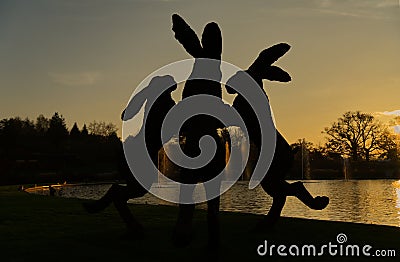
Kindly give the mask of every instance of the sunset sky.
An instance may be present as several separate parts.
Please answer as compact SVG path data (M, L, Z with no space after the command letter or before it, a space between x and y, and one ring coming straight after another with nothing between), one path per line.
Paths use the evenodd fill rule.
M0 5L0 119L18 116L34 119L40 114L50 117L56 110L65 117L70 128L75 120L80 127L95 120L115 123L121 129L120 114L136 86L149 74L164 65L190 57L175 40L171 28L171 17L174 12L180 14L200 36L206 23L213 21L219 23L223 36L223 60L246 69L262 49L280 42L287 42L293 47L277 64L291 74L293 80L288 84L265 82L265 89L269 96L278 128L291 143L302 137L315 143L324 141L321 131L346 111L355 110L373 113L381 120L386 121L400 112L400 9L398 0L351 0L346 1L320 0L239 1L121 0L109 1L17 0L1 0Z

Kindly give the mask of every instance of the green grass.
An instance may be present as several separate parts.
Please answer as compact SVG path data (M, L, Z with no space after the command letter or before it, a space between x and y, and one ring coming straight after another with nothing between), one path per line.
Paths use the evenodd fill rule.
M144 225L146 230L145 239L127 241L120 238L126 229L112 205L100 214L88 215L81 207L83 200L33 195L17 191L17 187L0 187L0 261L110 261L208 261L206 256L207 228L205 211L196 210L194 223L195 237L192 243L187 248L175 248L171 242L171 232L177 216L177 207L163 206L131 205L131 210ZM397 259L372 257L369 261L400 261L400 228L393 227L287 218L282 218L273 230L262 232L251 232L261 216L256 215L222 212L221 217L221 242L220 261L281 261L287 259L276 256L272 258L268 256L259 257L256 252L257 247L265 240L274 245L308 244L321 245L330 242L336 244L336 236L340 233L346 233L349 244L370 245L375 249L396 249ZM352 261L354 258L332 257L324 256L313 261ZM359 257L355 261L365 261L366 257ZM302 260L309 261L310 257Z

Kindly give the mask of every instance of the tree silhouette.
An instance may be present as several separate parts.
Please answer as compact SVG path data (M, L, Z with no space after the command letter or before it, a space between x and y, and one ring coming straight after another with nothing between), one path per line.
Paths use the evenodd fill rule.
M78 127L76 122L75 122L69 133L71 138L78 138L81 134L81 133Z
M381 147L382 152L380 155L381 158L393 160L397 160L399 156L399 150L398 145L396 141L397 139L397 135L392 133L390 133L388 129L385 129L378 141L379 145L380 149Z
M8 150L15 148L17 144L21 138L25 138L32 139L36 133L34 123L27 118L23 120L19 117L14 117L16 118L4 119L0 121L0 140L2 145Z
M69 134L68 130L66 126L65 120L62 115L59 115L56 111L49 122L49 128L47 132L49 137L54 141L52 142L58 143L62 141Z
M42 115L44 114L40 114L36 119L35 128L38 133L39 134L44 136L47 132L50 126L50 120L47 118Z
M359 111L354 112L348 111L342 115L339 119L330 126L325 128L324 132L327 136L327 141L326 146L328 150L349 157L354 161L363 159L369 161L372 157L381 155L386 151L391 150L392 139L390 138L388 129L376 120L373 115L367 113L363 113Z
M89 133L87 128L86 124L84 124L81 132L82 137L88 136Z

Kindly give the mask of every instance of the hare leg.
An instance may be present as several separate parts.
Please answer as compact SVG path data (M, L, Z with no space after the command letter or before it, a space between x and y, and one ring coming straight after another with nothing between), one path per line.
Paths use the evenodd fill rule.
M281 213L286 201L286 197L283 193L282 195L278 194L273 197L273 202L271 207L266 217L267 221L266 222L270 225L272 226L273 225L277 222L281 215Z
M263 230L272 228L280 218L281 212L285 204L286 200L286 196L282 195L277 195L273 197L273 202L271 207L267 215L262 218L258 223L254 229L255 232L261 231Z
M128 237L134 236L139 238L143 237L144 232L143 231L143 227L135 218L132 214L127 204L128 199L143 196L147 191L141 187L136 189L139 189L132 192L132 188L129 186L120 186L119 190L116 190L113 196L113 202L119 214L126 225L128 231L127 234Z
M207 201L207 207L208 235L208 248L211 254L215 254L218 250L220 239L220 230L219 215L220 195L214 198ZM220 187L220 181L214 185L209 185L206 189L207 198L211 198L210 194L218 190L219 193ZM208 188L212 186L215 188Z
M314 198L307 190L302 182L294 182L296 183L288 184L286 195L295 196L307 206L312 209L317 210L321 210L325 208L329 203L329 198L326 196L318 196Z
M89 213L96 213L100 212L110 205L113 201L113 195L115 194L115 190L116 186L117 185L113 184L103 197L100 198L100 199L89 202L82 203L85 210Z
M179 209L177 222L173 234L173 241L175 246L179 247L183 247L189 245L192 239L192 223L194 212L195 204L179 204ZM188 187L184 190L181 186L180 197L187 194L192 195L194 190L195 185Z
M274 225L280 217L281 213L286 201L286 196L285 190L283 190L286 184L289 185L286 181L282 180L283 181L269 180L265 180L261 182L261 185L264 191L268 194L273 197L273 202L271 207L267 215L260 224L259 226L268 227L270 227Z
M114 199L118 198L122 194L127 194L127 199L131 198L135 198L143 196L146 192L143 188L138 186L134 188L130 186L122 186L117 184L113 184L109 189L104 196L97 200L92 201L83 203L83 206L85 210L89 213L97 213L102 211L106 208L112 203L114 202ZM129 191L125 193L122 193L126 191Z
M270 179L267 178L260 182L263 190L273 198L273 202L271 207L268 213L260 223L258 224L257 228L268 228L273 226L277 222L280 217L283 208L286 202L286 198L288 195L288 189L290 184L285 181L286 180Z
M211 260L213 261L217 259L218 257L218 253L220 241L220 232L219 211L220 197L217 197L208 201L207 202L207 207L208 207L207 211L208 233L208 256L209 254Z

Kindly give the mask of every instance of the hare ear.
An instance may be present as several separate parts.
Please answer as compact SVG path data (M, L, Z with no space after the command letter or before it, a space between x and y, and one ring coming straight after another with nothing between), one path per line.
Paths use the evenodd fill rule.
M202 35L202 39L201 42L203 47L204 55L208 58L216 59L220 60L221 59L222 49L222 34L220 29L217 23L213 22L209 22L205 27Z
M290 48L290 45L289 45L285 43L280 43L262 51L257 58L249 68L248 71L252 76L255 75L263 75L265 71L266 67L270 66L272 64L285 54Z
M183 18L176 14L175 13L172 17L172 21L173 25L172 29L175 33L175 37L182 45L187 52L191 55L196 58L201 57L202 53L202 49L199 38L196 34L184 20Z
M291 78L289 74L285 71L278 67L274 66L270 66L266 68L261 77L263 78L261 79L266 79L272 81L286 82L290 82L291 80Z

